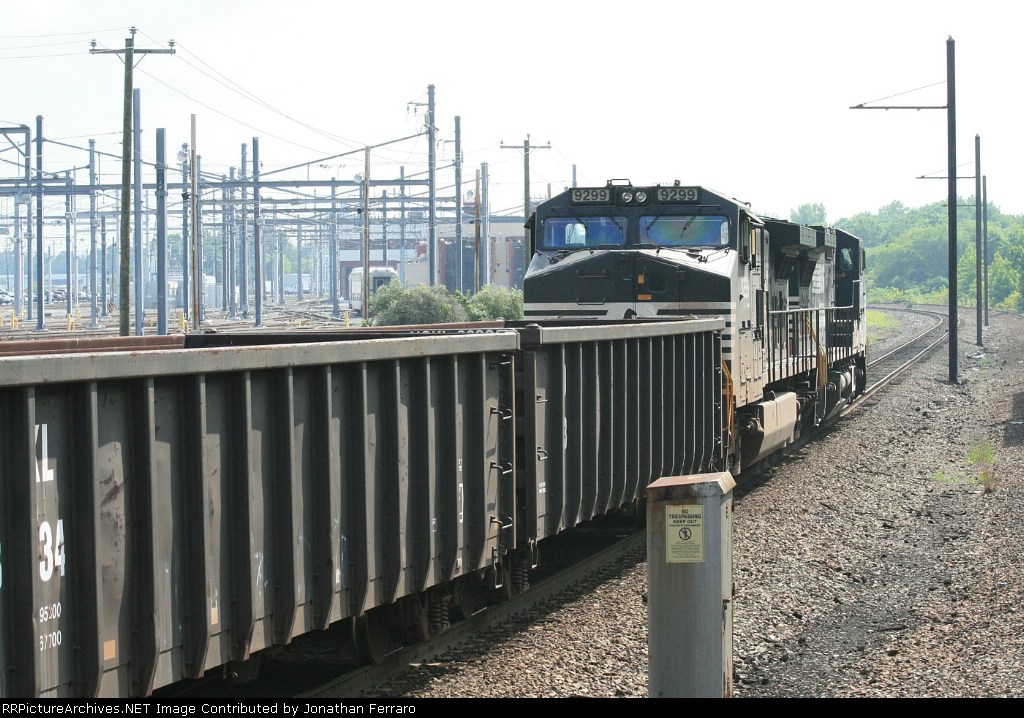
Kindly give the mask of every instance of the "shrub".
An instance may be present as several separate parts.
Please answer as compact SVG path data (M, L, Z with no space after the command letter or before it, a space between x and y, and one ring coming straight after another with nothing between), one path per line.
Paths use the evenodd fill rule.
M449 295L443 286L419 285L407 288L400 286L396 281L383 286L370 300L369 307L373 323L378 325L430 324L435 323L462 322L467 320L467 313L458 301Z
M488 285L469 298L459 295L459 300L465 307L470 320L475 321L498 320L496 319L518 320L523 318L523 296L521 290L505 288L495 285Z

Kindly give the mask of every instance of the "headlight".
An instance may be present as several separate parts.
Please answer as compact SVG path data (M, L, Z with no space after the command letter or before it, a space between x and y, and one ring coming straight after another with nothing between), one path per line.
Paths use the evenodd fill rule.
M635 196L637 203L644 203L647 199L647 195L645 191L637 191Z
M630 191L625 191L621 194L621 198L623 202L628 203L633 201L633 193Z

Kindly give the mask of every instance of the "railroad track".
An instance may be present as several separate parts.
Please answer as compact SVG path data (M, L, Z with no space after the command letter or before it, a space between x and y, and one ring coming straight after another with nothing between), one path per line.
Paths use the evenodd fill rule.
M891 350L871 359L868 365L868 387L860 397L840 413L842 417L860 408L878 391L909 369L918 361L948 339L949 332L945 325L947 320L946 314L930 310L919 310L887 307L882 311L910 314L930 319L926 328L908 340Z

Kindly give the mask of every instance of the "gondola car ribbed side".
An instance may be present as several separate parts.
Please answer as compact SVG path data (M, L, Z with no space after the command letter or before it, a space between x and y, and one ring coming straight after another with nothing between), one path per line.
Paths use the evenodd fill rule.
M209 349L182 349L9 357L0 362L0 394L7 411L0 425L5 459L0 470L3 510L0 514L0 696L145 696L155 688L245 659L257 650L418 594L427 588L484 571L499 553L499 527L487 520L513 494L495 465L501 465L499 399L518 339L512 330L477 335L412 337Z
M647 484L663 476L707 472L723 465L721 343L722 320L682 321L683 332L670 322L619 322L528 325L523 328L520 371L522 411L520 500L528 515L527 540L540 540L643 498Z

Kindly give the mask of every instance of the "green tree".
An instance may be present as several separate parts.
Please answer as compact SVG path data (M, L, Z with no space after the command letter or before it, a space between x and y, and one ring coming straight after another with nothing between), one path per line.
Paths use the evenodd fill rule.
M807 225L826 225L827 214L824 205L819 203L813 204L803 204L796 210L791 210L790 217L791 222Z
M861 213L851 218L838 220L836 226L861 238L867 248L883 245L895 241L910 228L921 226L940 226L945 228L947 221L946 207L938 203L917 209L910 209L897 200L879 210L877 214Z
M988 281L989 305L1003 306L1010 297L1019 291L1021 284L1020 268L1003 256L998 256L989 264Z
M959 306L977 306L977 267L975 246L972 241L960 255L957 265L958 302Z
M946 303L948 294L948 205L944 202L936 202L917 208L909 208L899 202L893 202L873 214L865 212L837 221L836 226L861 238L867 248L869 301L909 301L915 303ZM1015 309L1024 299L1024 217L1004 214L991 203L985 207L985 228L987 232L987 256L989 268L989 302L993 304ZM958 302L966 306L976 302L976 267L975 252L977 229L973 198L963 198L958 202L964 207L958 210L957 253Z
M910 229L893 242L872 248L868 253L868 269L873 285L877 287L891 287L903 290L918 288L931 291L948 284L947 271L947 238L940 228L923 226Z

